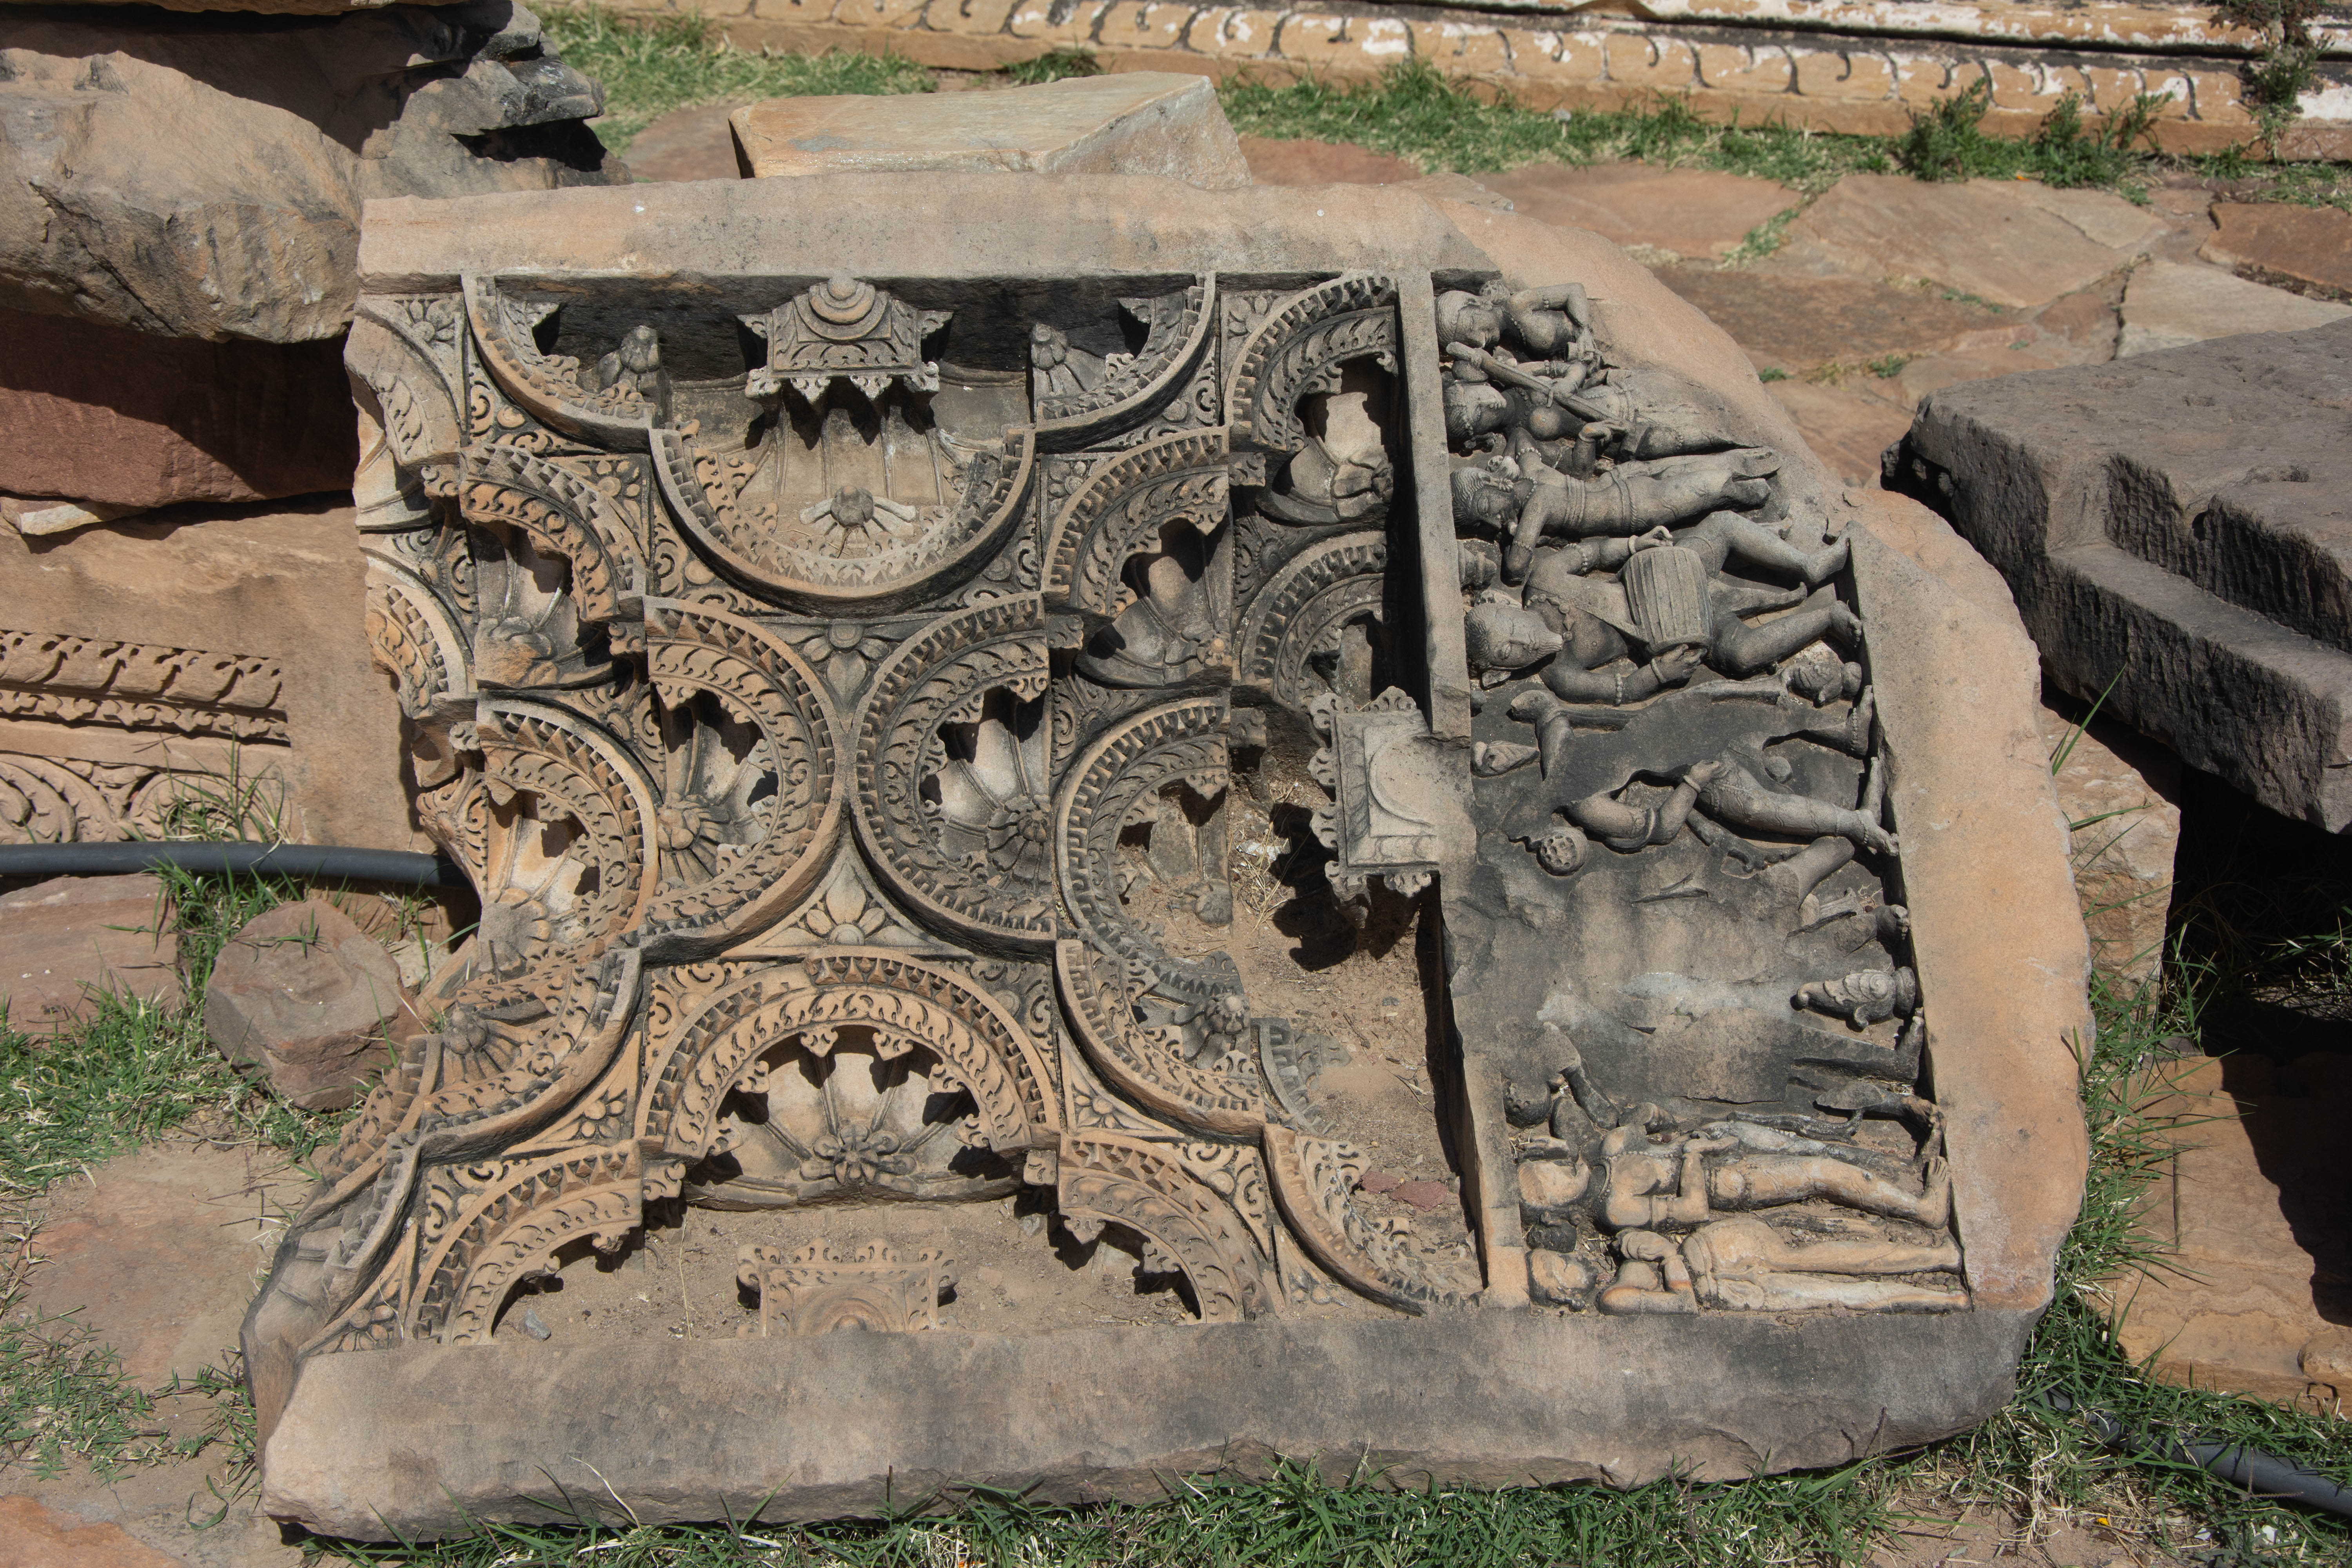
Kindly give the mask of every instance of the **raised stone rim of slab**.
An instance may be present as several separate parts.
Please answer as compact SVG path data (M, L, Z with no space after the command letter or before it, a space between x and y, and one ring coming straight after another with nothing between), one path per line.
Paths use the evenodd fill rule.
M2013 610L1990 569L1928 513L1901 499L1846 500L1731 341L1605 239L1398 187L1203 191L1164 179L930 173L372 205L362 252L371 290L448 289L464 273L530 274L556 287L647 269L699 279L908 276L910 256L962 280L1118 279L1248 267L1271 278L1361 270L1397 275L1403 333L1429 332L1432 275L1500 274L1513 288L1581 279L1606 335L1719 391L1745 432L1781 451L1790 496L1835 511L1856 534L1856 591L1911 631L1872 646L1877 679L1935 708L1890 725L1898 828L1923 838L1911 891L1921 981L1937 1011L1927 1041L1948 1117L1956 1219L1975 1306L1965 1314L1658 1321L1508 1310L1505 1260L1490 1258L1492 1301L1473 1313L1348 1322L1281 1317L1190 1330L1086 1329L1031 1337L940 1333L808 1342L622 1342L598 1348L416 1346L309 1357L265 1414L266 1508L328 1531L427 1532L471 1514L530 1517L594 1466L641 1518L834 1516L908 1504L951 1482L1020 1486L1067 1500L1154 1493L1173 1472L1262 1468L1270 1452L1386 1466L1391 1479L1492 1485L1585 1478L1630 1483L1675 1470L1723 1478L1835 1460L1970 1426L2007 1397L2021 1341L2051 1294L2053 1257L2078 1203L2084 1142L2068 1040L2087 1029L2085 942L2066 875L2064 829L2033 732L2033 664ZM1433 733L1465 737L1469 696L1458 622L1426 627ZM1450 508L1436 516L1453 573Z
M1170 73L1135 72L1080 78L1020 88L955 93L796 97L748 104L729 116L741 170L754 178L838 173L890 173L948 169L1049 174L1159 174L1216 189L1249 184L1248 165L1207 78Z

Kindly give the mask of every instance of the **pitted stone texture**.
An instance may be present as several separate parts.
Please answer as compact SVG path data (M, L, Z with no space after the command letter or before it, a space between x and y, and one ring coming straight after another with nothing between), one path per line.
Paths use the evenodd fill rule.
M227 1060L266 1073L274 1090L290 1104L303 1110L336 1110L350 1105L389 1059L394 1044L425 1026L391 955L324 899L311 899L274 908L247 924L225 945L214 967L205 998L206 1031Z
M492 2L473 6L393 9L326 22L250 20L232 28L121 11L12 18L0 64L0 307L111 323L166 336L294 342L337 336L350 320L361 204L369 197L540 189L625 178L581 121L602 110L602 89L541 50L536 20L522 6Z
M2212 268L2154 259L2133 272L2124 298L2117 358L2130 357L2238 334L2298 331L2352 317L2352 307L2312 299L2235 277Z
M2061 807L2070 826L2074 879L2091 943L2094 965L2116 981L2125 993L2157 977L2162 957L2181 821L2179 761L2164 749L2096 715L2087 727L2045 701L2041 710L2041 736L2049 748Z
M2341 1130L2352 1108L2352 1080L2340 1056L2316 1052L2283 1069L2263 1057L2189 1058L2166 1068L2167 1093L2149 1105L2149 1115L2170 1122L2178 1153L2149 1192L2146 1217L2167 1251L2150 1266L2107 1282L2121 1348L2136 1361L2153 1356L2158 1374L2172 1381L2331 1408L2352 1390L2340 1325L2352 1300L2352 1237L2338 1203Z
M1412 183L1423 177L1421 168L1408 161L1352 145L1308 139L1285 141L1254 136L1238 138L1254 181L1262 184L1301 186L1330 184L1390 184Z
M90 878L58 878L0 897L0 996L6 997L8 1026L22 1032L42 1033L89 1016L92 992L128 994L170 1009L182 1000L175 932L161 884L155 877L142 874Z
M1894 479L1936 505L2000 570L2058 685L2085 702L2114 684L2103 710L2281 812L2338 832L2352 822L2352 785L2343 779L2352 666L2352 479L2345 456L2352 395L2352 322L2307 332L2241 336L2121 362L1948 387L1922 405Z
M338 340L289 344L165 338L123 326L0 309L0 337L10 348L0 359L0 490L21 496L57 497L100 505L149 509L185 502L244 502L349 489L358 458L355 419Z
M730 116L742 168L754 177L930 169L1160 175L1215 189L1248 184L1250 174L1239 144L1206 78L1159 73L1131 73L1083 78L998 91L944 94L793 98L750 105Z

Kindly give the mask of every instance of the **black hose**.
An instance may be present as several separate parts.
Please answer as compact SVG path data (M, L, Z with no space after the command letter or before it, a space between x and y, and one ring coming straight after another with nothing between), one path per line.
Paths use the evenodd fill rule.
M131 842L0 845L0 877L122 874L171 867L193 873L275 876L470 889L471 881L452 860L438 855L331 846L229 842L135 841Z
M2129 1458L2200 1468L2252 1495L2298 1502L2340 1515L2352 1516L2352 1494L2324 1475L2244 1445L2217 1443L2196 1437L2184 1442L2168 1437L2154 1438L2129 1430L2112 1413L2078 1404L2063 1393L2052 1392L2046 1401L2053 1410L2079 1413L2098 1436L2104 1447Z

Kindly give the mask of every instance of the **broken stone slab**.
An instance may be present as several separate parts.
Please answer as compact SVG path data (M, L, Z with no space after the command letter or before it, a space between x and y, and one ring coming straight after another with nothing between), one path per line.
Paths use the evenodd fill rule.
M1169 73L1132 72L1078 78L1016 89L960 93L794 98L749 105L730 116L742 172L754 177L928 169L992 170L1047 174L1115 174L1171 177L1213 189L1248 184L1250 171L1209 78Z
M1474 1482L1753 1472L1968 1424L2000 1401L2079 1194L2084 1139L2073 1087L2087 956L2032 708L2034 656L1990 568L1916 504L1853 494L1813 458L1735 344L1608 241L1423 187L1203 190L1171 179L924 172L373 205L352 366L400 420L386 450L417 509L380 558L378 650L441 761L421 816L476 881L486 913L443 1031L412 1042L288 1239L244 1332L272 1510L336 1530L532 1512L518 1479L560 1447L665 1517L866 1510L893 1484L1042 1477L1051 1496L1119 1495L1144 1478L1281 1451ZM1329 796L1299 831L1330 850L1333 895L1444 922L1448 975L1426 999L1426 1086L1312 1035L1280 957L1233 942L1232 805L1277 766ZM1511 715L1544 678L1496 661L1557 632L1499 571L1506 545L1588 583L1624 636L1699 651L1559 668L1579 711ZM775 1375L808 1391L796 1441L734 1443L732 1469L706 1460L699 1389ZM1490 521L1506 430L1552 446L1522 472L1565 506ZM1495 809L1496 778L1537 816L1581 811L1597 835L1574 866ZM1813 1201L1836 1212L1837 1250L1806 1254ZM460 419L454 362L494 414ZM438 1466L430 1477L380 1462L388 1442ZM806 1336L863 1326L855 1357ZM1578 496L1622 528L1580 534ZM478 516L518 519L488 552Z
M2284 1066L2260 1055L2186 1058L2160 1068L2160 1093L2147 1109L2179 1151L2150 1185L2144 1214L2163 1250L2147 1265L2105 1283L2101 1300L2126 1352L2136 1361L2152 1359L2158 1375L2170 1381L2333 1411L2352 1390L2352 1367L2344 1363L2342 1321L2352 1304L2352 1229L2338 1201L2341 1131L2352 1106L2352 1080L2342 1056L2320 1051Z
M0 575L10 590L0 642L0 842L100 842L186 836L174 823L228 805L239 837L397 849L412 848L397 696L371 661L365 616L367 563L351 505L317 500L231 508L167 508L59 535L30 538L0 528Z
M57 878L0 897L0 996L5 996L8 1027L27 1033L53 1031L89 1016L92 992L131 995L168 1010L179 1005L183 993L177 964L177 938L161 881L150 874L91 878ZM0 812L24 798L5 758L0 759Z
M2124 296L2116 357L2126 358L2238 334L2298 331L2352 317L2352 306L2315 300L2233 276L2218 268L2158 259L2150 261L2133 271Z
M368 197L539 189L626 179L582 121L602 110L602 90L546 51L534 16L505 0L437 8L399 6L335 18L241 18L236 27L159 13L49 11L11 19L0 66L0 308L122 325L156 335L292 343L337 336L350 320L360 205Z
M1928 184L1900 175L1854 174L1844 177L1790 223L1769 269L1789 274L1811 268L1854 273L1875 279L1917 279L2001 306L2031 309L2076 290L2144 256L2165 229L2163 220L2106 192L2053 190L2034 183L1973 180L1958 184Z
M43 537L64 533L93 524L119 521L145 508L100 502L85 503L0 495L0 517L25 537Z
M2084 703L2107 693L2102 710L2280 812L2336 832L2352 823L2352 784L2344 778L2352 686L2352 510L2347 504L2346 414L2352 321L2305 331L2234 336L2098 366L2062 369L1947 387L1925 401L1889 471L1889 481L1937 507L2002 574L2058 687Z
M2206 260L2262 280L2300 283L2341 300L2352 289L2352 214L2332 206L2306 207L2285 203L2219 203L2210 209L2216 230L2198 252Z
M114 521L126 512L187 502L246 502L350 489L358 459L356 423L338 340L288 344L170 338L104 322L0 309L0 334L12 347L0 360L0 489L20 496L62 498L97 521ZM29 530L19 520L18 531L57 533L87 524L65 521Z
M423 1029L423 1018L391 955L325 899L312 898L269 910L240 929L223 948L207 984L204 1011L206 1032L228 1061L263 1073L276 1094L298 1109L320 1110L347 1108L395 1055L400 1042Z

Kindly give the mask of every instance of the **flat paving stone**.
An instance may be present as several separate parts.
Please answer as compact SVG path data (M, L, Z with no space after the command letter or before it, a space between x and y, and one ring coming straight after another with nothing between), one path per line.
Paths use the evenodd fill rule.
M1769 384L1767 389L1793 418L1807 445L1849 486L1874 487L1879 479L1881 453L1900 438L1910 424L1911 413L1905 404L1850 387L1790 379Z
M729 101L678 110L655 119L629 143L624 157L635 180L648 183L738 178L741 177L729 117L742 100Z
M2105 193L2053 191L2030 182L1925 183L1906 176L1857 174L1845 177L1790 224L1786 247L1770 271L1842 271L1871 277L1926 279L2001 306L2034 308L2083 288L2147 252L2166 231L2163 218Z
M127 994L171 1007L183 996L176 963L176 937L171 931L160 881L150 874L55 879L0 898L0 996L6 999L8 1023L19 1030L47 1032L89 1015L92 992Z
M2305 207L2275 203L2257 204L2219 203L2211 210L2217 231L2200 248L2200 257L2218 266L2342 292L2352 292L2352 214L2334 207Z
M1307 139L1277 140L1247 135L1238 138L1254 183L1273 185L1313 185L1332 184L1386 184L1408 183L1423 178L1423 171L1412 163L1353 145Z
M1735 249L1752 230L1799 203L1797 194L1774 182L1704 170L1660 168L1638 163L1579 167L1538 163L1507 173L1482 175L1478 183L1513 201L1516 210L1547 223L1590 229L1616 243L1680 258L1717 259Z
M90 1522L75 1514L52 1510L30 1495L0 1496L0 1568L182 1568L181 1561L144 1544L110 1521Z
M2352 306L2318 300L2243 279L2217 268L2156 260L2133 272L2124 298L2116 357L2129 357L2209 340L2250 332L2295 331L2326 325L2352 315Z

